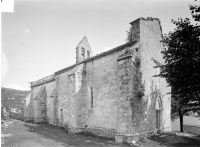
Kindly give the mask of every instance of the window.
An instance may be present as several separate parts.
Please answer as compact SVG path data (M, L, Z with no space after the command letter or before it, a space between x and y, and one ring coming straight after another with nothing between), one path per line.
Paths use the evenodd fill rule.
M93 108L93 87L90 87L91 97L91 108Z
M70 80L72 83L75 79L75 74L70 74L72 75L69 75Z
M64 123L64 122L63 109L60 109L60 119L61 123L60 121L62 128Z
M90 51L87 51L87 57L90 58Z
M83 47L81 50L81 54L84 59L85 57L85 49Z

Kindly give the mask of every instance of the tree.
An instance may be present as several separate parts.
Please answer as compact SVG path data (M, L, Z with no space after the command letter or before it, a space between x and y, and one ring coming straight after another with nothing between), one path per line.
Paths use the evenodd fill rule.
M186 18L185 19L179 18L177 21L173 20L172 21L176 26L175 30L164 36L164 38L162 41L165 47L165 51L162 52L165 62L164 64L157 64L156 68L160 68L160 74L156 76L164 77L168 83L172 88L172 108L171 112L172 116L172 119L178 117L180 118L180 131L183 132L183 116L188 114L190 112L200 112L200 5L190 5L189 7L191 11L192 17L195 23L191 23L190 19Z

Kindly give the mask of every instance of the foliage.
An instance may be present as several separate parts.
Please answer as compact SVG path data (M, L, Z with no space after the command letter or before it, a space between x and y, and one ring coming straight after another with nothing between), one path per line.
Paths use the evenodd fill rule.
M166 48L162 53L164 55L165 63L162 65L157 65L161 70L160 74L157 76L164 77L172 88L172 118L176 118L178 116L182 119L181 117L191 111L194 112L199 112L200 108L200 5L189 5L194 22L195 20L195 24L191 23L190 19L186 18L185 19L179 18L177 21L173 20L172 21L176 26L175 30L164 36L163 43Z
M126 42L129 42L133 41L133 36L132 38L133 33L132 32L132 28L130 28L127 32L126 30L127 35Z
M24 102L24 98L28 95L29 91L24 91L18 90L7 88L1 87L1 106L2 106L1 108L2 110L5 109L5 111L9 112L9 115L12 117L17 118L21 118L21 119L23 118ZM14 113L13 114L13 109L16 112Z

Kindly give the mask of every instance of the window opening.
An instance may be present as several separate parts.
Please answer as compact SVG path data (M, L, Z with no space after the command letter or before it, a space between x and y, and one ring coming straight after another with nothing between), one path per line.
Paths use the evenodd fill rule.
M91 92L91 108L93 108L93 87L90 88Z
M90 51L87 51L87 57L90 58Z
M81 50L81 54L84 59L85 57L85 49L83 47Z
M70 80L72 83L75 79L75 74L70 74L72 75L69 75Z

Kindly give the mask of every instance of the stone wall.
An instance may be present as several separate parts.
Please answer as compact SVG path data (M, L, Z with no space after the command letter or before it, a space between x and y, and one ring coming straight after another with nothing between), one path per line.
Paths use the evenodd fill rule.
M131 100L134 96L133 89L133 75L135 74L135 70L133 67L132 57L132 53L130 49L125 49L127 50L122 51L120 56L119 56L117 61L118 67L117 72L118 70L118 84L117 82L118 88L118 106L118 110L117 112L118 116L117 120L118 124L118 133L123 134L129 134L131 133L132 125L132 115Z
M119 51L114 53L106 56L93 61L92 60L82 64L80 64L73 68L69 69L69 70L57 75L56 82L58 86L57 88L58 98L58 110L63 109L63 124L61 124L61 115L62 114L58 113L58 117L59 125L72 130L75 128L78 130L82 128L90 128L90 130L93 128L99 130L96 128L111 129L117 129L117 94L118 90L117 79L118 78L117 73L117 59L120 53ZM91 107L91 86L93 90L93 107Z
M154 68L155 64L152 59L155 59L161 63L164 63L164 59L162 57L161 51L165 50L164 49L163 44L160 42L163 38L162 34L162 30L160 22L158 19L148 18L146 19L141 19L141 28L140 33L141 31L141 36L140 40L141 44L140 50L141 62L142 82L144 86L145 91L145 95L144 99L148 100L147 105L147 109L148 107L147 113L149 117L148 119L147 119L149 123L148 122L147 128L150 130L154 128L155 128L155 120L151 120L152 117L156 118L155 117L155 110L156 110L155 106L155 102L159 97L161 100L162 109L161 112L161 122L160 127L161 131L171 131L171 95L167 93L171 92L171 87L167 87L168 84L164 78L154 77L154 76L159 74L159 69ZM149 127L152 126L154 127Z
M49 98L49 103L47 100L47 115L49 119L49 124L57 125L57 93L56 88L55 88Z
M44 84L32 87L31 92L31 98L33 101L33 110L34 112L33 117L35 122L53 122L54 120L54 118L52 118L53 112L50 110L52 110L51 106L53 106L50 104L52 101L50 97L50 96L55 88L55 81L51 81L51 82L44 83Z
M96 127L91 128L87 127L88 128L81 128L79 132L80 132L80 134L90 135L94 136L98 136L106 138L114 139L115 138L115 134L117 133L115 129L108 129Z
M57 95L58 99L57 103L57 108L58 114L57 112L58 118L58 125L67 129L76 127L76 111L77 107L75 105L75 95L76 89L75 85L76 73L75 73L77 68L75 67L68 71L62 73L58 75L56 75Z
M28 94L24 100L24 121L29 121L33 120L33 99L31 98L31 94L29 94L29 96Z
M118 118L118 131L115 136L117 142L131 142L140 138L159 131L170 131L171 126L170 126L171 96L167 94L171 91L170 87L167 87L167 84L165 80L158 77L153 77L159 73L159 69L155 69L154 66L156 66L152 59L155 59L160 62L163 63L161 52L163 50L163 46L160 41L162 40L162 32L159 20L150 18L144 19L142 18L130 24L134 25L132 29L137 29L133 32L139 32L140 34L135 35L137 42L132 48L126 50L119 56L118 63L118 73L119 77L118 82L119 87ZM138 25L135 23L139 23L139 27L134 27ZM156 109L156 104L160 105ZM138 40L138 36L140 37Z
M34 122L46 122L47 118L46 116L47 116L46 100L47 99L46 96L46 88L45 86L41 86L39 93L37 95L34 100L34 109L35 113Z
M86 117L81 115L80 119L84 117L85 118L86 118L85 122L85 126L91 128L99 127L102 128L113 129L117 129L117 94L118 90L117 81L117 63L116 61L119 54L119 52L115 52L111 54L98 59L87 62L85 66L85 74L84 83L86 87L84 89L83 93L85 97L86 103L86 107L84 108L86 113ZM91 100L93 96L93 107L91 103ZM81 110L77 112L81 113Z

